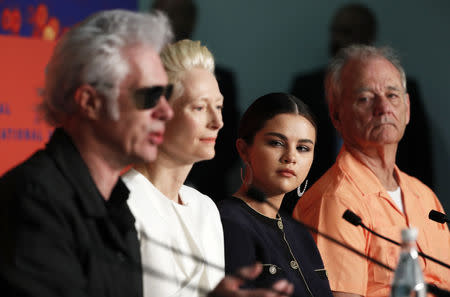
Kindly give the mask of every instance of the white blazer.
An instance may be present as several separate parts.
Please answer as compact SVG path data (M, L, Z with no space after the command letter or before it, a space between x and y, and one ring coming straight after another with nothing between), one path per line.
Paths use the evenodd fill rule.
M128 204L136 220L136 227L140 241L143 275L144 297L156 296L160 297L171 296L177 296L190 297L205 296L207 291L211 291L224 276L224 252L223 231L219 213L213 201L207 196L188 186L182 186L179 193L183 205L174 202L165 196L145 177L136 170L132 169L121 177L131 192L128 200Z

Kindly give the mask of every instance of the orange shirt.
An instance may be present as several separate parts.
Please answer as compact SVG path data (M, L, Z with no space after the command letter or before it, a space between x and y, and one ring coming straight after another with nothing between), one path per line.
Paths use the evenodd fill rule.
M419 232L417 243L419 250L450 265L450 234L446 225L437 223L428 219L428 212L433 209L443 212L443 208L434 193L418 180L402 172L395 166L402 194L405 213L402 213L371 170L356 159L343 148L338 157L336 162L305 194L299 201L294 210L293 217L298 219L374 258L395 269L401 248L377 237L360 227L353 226L341 217L347 208L361 217L364 224L379 233L396 241L401 242L401 230L409 226L418 228ZM332 290L368 296L389 296L393 273L366 260L316 234L313 234L325 265ZM437 285L442 288L450 290L450 270L424 259L420 259L426 281Z

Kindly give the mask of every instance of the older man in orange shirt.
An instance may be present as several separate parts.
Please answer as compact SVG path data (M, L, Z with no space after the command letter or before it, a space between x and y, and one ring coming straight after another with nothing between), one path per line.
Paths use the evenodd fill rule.
M410 103L406 88L405 73L398 60L390 49L355 45L342 50L330 64L326 78L326 93L332 122L343 138L344 145L335 163L313 186L299 201L294 210L294 217L313 226L364 253L392 267L396 266L400 251L399 247L374 236L360 227L355 227L341 218L347 208L362 217L364 225L399 242L401 229L413 226L419 229L417 244L419 250L445 262L450 264L450 236L447 226L428 220L428 212L433 209L443 212L443 208L434 193L420 181L402 172L395 164L397 147L410 120ZM319 236L314 236L326 267L331 287L335 296L389 296L393 273L366 260ZM450 271L430 261L421 258L420 263L423 269L426 281L446 289L450 289Z

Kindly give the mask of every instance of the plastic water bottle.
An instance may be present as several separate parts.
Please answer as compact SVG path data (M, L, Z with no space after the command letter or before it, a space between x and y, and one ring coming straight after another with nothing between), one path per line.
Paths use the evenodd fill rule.
M418 261L418 254L416 246L416 241L418 232L416 228L412 228L408 229L403 229L401 233L402 239L402 248L398 264L396 268L391 290L391 297L426 297L426 287L421 268Z

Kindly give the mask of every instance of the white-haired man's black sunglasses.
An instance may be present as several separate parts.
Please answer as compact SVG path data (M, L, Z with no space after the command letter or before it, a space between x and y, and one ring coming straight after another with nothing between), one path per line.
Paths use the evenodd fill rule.
M171 96L173 89L173 84L169 84L165 86L154 86L150 87L140 88L134 91L133 96L136 106L136 108L142 110L154 108L158 103L163 94L168 101Z

